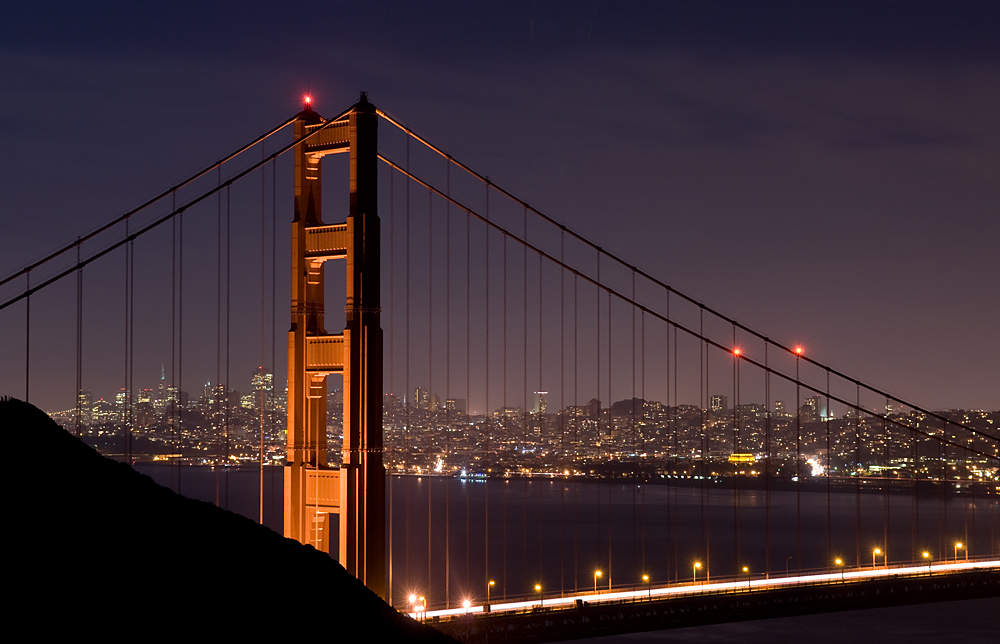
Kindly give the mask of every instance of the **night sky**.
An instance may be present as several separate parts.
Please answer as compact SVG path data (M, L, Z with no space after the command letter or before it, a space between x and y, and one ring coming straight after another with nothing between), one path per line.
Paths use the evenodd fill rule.
M366 90L372 101L465 162L550 215L672 285L783 343L802 342L814 358L928 408L1000 409L1000 265L1000 4L989 2L470 2L260 3L151 2L23 3L6 7L0 27L0 275L5 276L162 190L295 113L308 92L323 115L337 114ZM0 393L21 394L23 309L14 307L15 322L3 322ZM39 405L54 409L72 398L37 383ZM65 301L49 314L72 321L76 304ZM152 386L151 376L136 374L137 386Z

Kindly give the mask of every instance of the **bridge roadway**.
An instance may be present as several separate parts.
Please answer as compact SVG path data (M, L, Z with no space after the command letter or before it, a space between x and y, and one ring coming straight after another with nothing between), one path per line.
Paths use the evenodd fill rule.
M1000 595L1000 558L845 569L825 573L772 577L743 577L721 581L636 587L596 593L592 591L565 596L535 597L527 600L491 604L488 614L484 605L409 613L411 617L427 622L464 642L492 641L543 642L754 619L892 605Z

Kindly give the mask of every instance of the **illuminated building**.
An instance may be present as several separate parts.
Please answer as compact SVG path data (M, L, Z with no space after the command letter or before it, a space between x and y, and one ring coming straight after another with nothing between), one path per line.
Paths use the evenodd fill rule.
M713 395L710 399L710 403L709 410L715 412L720 412L728 409L728 397L724 395Z

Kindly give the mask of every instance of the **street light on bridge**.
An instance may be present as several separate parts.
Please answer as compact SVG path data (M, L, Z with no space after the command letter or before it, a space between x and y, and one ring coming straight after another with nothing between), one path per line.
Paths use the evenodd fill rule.
M873 569L874 571L876 567L876 556L884 554L880 548L875 548L872 553ZM883 557L885 563L885 558L883 555Z
M602 576L602 571L598 570L595 570L594 575L594 590L595 596L598 592L598 588L597 584L598 578Z
M961 542L955 542L955 557L956 563L958 559L957 552L960 548L965 550L965 559L968 560L968 548Z
M839 557L835 559L835 565L840 568L842 580L842 584L844 580L844 563L843 559Z
M425 597L412 594L408 597L411 608L411 612L415 619L421 619L420 615L423 612L426 617L426 601Z
M543 594L542 587L540 584L536 584L535 587L535 591L539 593L540 599L540 607L544 607L544 598Z
M930 572L931 571L931 567L932 559L930 554L927 550L922 553L922 557L927 561L928 567L928 571Z
M642 576L643 581L646 583L647 587L648 599L652 600L651 599L651 586L650 577L647 573Z
M696 584L697 582L697 571L701 569L702 565L701 562L695 562L693 565L693 583Z

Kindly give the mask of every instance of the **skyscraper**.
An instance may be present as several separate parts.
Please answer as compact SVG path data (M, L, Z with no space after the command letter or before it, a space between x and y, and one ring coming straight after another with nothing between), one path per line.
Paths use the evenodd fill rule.
M534 391L535 399L535 403L532 410L532 413L537 414L545 414L547 410L547 391Z
M167 403L167 396L164 365L161 362L161 374L158 386L156 399L154 401L154 407L158 410L162 410Z
M263 367L259 367L253 374L251 378L251 387L253 398L253 409L258 412L262 410L269 414L273 409L274 399L274 389L273 374Z
M429 405L429 393L426 388L419 386L415 388L414 397L412 403L413 406L419 409L426 409Z

